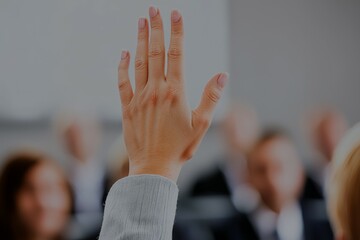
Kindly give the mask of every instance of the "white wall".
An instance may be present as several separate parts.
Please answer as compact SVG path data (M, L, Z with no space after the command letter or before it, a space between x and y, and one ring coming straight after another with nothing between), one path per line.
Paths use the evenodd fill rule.
M68 107L77 109L85 107L85 111L98 112L103 119L118 122L118 126L113 123L105 126L104 146L102 150L105 155L107 149L120 133L120 104L116 85L117 79L116 72L121 50L129 49L134 57L136 43L137 21L138 17L148 15L148 7L152 4L160 8L166 31L166 42L169 42L169 21L171 9L176 8L182 12L185 20L185 66L188 94L191 106L195 107L199 100L203 87L211 76L220 71L228 71L229 61L228 2L215 0L158 0L63 0L59 1L53 0L1 0L0 5L0 157L20 146L31 147L42 149L61 161L64 159L50 125L46 120L56 111ZM219 154L220 147L214 134L210 134L202 145L200 150L180 181L185 186L203 166L204 162L210 167L213 157ZM227 100L226 93L217 110L216 119L220 117ZM204 161L194 161L201 158Z
M171 0L153 1L145 0L51 0L18 0L1 0L0 5L0 116L11 119L30 120L48 116L57 108L62 108L70 105L98 112L106 119L119 120L119 99L116 85L117 79L117 65L122 49L129 49L134 56L136 44L137 22L139 16L148 16L148 7L153 4L161 9L166 31L166 41L168 44L170 28L169 22L171 9L178 8L184 14L186 34L185 49L185 64L188 94L191 106L195 107L199 101L203 87L212 75L220 71L228 71L228 14L227 1L207 0L187 0L181 1Z
M318 105L333 105L341 109L352 123L360 120L360 1L316 0L318 1L302 0L295 1L281 0L266 1L262 0L231 0L230 5L231 51L230 72L233 78L231 90L232 97L254 104L265 123L278 123L290 129L306 152L306 145L304 136L300 134L304 113Z
M99 105L105 115L118 114L118 97L114 85L116 81L116 65L122 48L134 49L134 44L137 16L147 15L147 6L152 3L160 6L164 16L168 19L170 7L178 7L185 15L186 35L187 73L191 84L198 83L189 96L197 98L202 85L212 73L230 68L230 92L232 97L254 105L265 123L278 123L290 129L307 154L307 145L300 127L303 112L317 104L332 104L339 107L353 123L360 120L360 1L310 0L241 0L221 1L216 0L176 1L115 0L97 1L93 0L25 1L1 0L0 6L0 115L19 116L25 110L25 117L30 115L26 110L39 106L41 110L47 112L47 107L53 97L54 102L64 96L71 100L88 101ZM216 138L216 130L212 129L192 161L187 164L180 178L180 184L185 187L203 171L213 166L215 157L221 154L221 139ZM48 131L16 129L4 126L0 131L0 155L16 144L19 138L32 145L50 147L47 138ZM121 129L110 128L106 131L108 142L114 139ZM43 38L48 39L49 44L40 44ZM42 58L33 58L39 51ZM32 42L32 47L28 48L27 41ZM35 86L45 84L42 90Z

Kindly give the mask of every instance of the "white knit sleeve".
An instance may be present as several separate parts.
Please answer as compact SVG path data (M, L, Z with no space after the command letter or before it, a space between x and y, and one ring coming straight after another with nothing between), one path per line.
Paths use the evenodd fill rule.
M104 240L168 240L172 239L172 232L176 210L178 194L178 187L174 182L164 177L156 175L138 175L127 177L116 182L112 187L106 200L104 216L102 227L99 239Z

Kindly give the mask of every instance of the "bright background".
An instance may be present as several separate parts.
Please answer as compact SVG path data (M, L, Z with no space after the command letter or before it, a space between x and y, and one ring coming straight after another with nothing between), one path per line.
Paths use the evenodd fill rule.
M136 35L137 17L147 15L147 7L153 3L161 9L167 33L169 32L169 17L171 8L178 8L185 17L186 41L185 46L187 88L191 106L196 106L203 86L214 73L221 71L230 71L230 86L216 114L216 123L220 120L228 102L235 100L248 103L256 108L263 124L274 124L286 127L295 136L305 160L312 153L303 129L306 113L319 106L335 106L343 112L351 124L360 120L360 2L327 0L310 1L266 0L234 0L230 1L206 0L164 0L160 1L136 0L64 0L60 1L38 0L1 0L0 5L0 156L20 146L30 146L39 148L51 154L61 161L63 157L53 133L51 121L55 113L67 108L85 109L96 113L104 127L103 153L105 157L109 147L121 132L121 115L116 83L116 71L121 49L129 49L134 55ZM222 151L222 140L218 136L216 127L212 127L193 160L185 168L179 182L185 187L202 171L211 168Z

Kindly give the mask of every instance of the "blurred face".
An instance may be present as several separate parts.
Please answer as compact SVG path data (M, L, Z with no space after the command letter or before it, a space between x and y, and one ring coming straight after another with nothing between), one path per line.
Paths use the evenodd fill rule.
M33 168L26 176L24 184L16 196L16 206L18 218L21 224L29 235L49 239L57 235L62 232L67 222L70 212L71 204L71 200L62 175L53 165L43 163Z
M81 131L80 127L76 124L72 124L65 130L64 137L66 147L70 154L76 158L81 159L85 157L85 155Z
M249 150L253 145L257 138L259 130L257 118L255 112L248 110L247 111L243 110L238 110L234 109L234 112L230 113L227 117L223 123L223 128L228 149L231 153L238 152L241 154L243 154Z
M87 160L93 153L96 149L97 144L99 139L98 133L96 127L90 124L84 123L80 124L76 122L68 126L64 133L64 139L65 145L69 153L78 160Z
M278 213L288 204L296 200L301 188L303 180L303 172L296 151L290 141L282 138L275 138L259 146L251 155L249 159L249 175L250 181L260 194L264 204L272 210Z
M321 122L317 131L318 137L317 142L319 150L324 156L329 162L332 158L333 153L337 145L346 132L347 127L345 122L341 117L337 116L329 116Z

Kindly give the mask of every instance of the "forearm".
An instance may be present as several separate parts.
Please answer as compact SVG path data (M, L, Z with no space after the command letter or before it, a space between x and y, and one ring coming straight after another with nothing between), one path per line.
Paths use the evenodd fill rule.
M175 215L178 192L178 188L174 182L166 178L155 175L138 175L127 177L115 183L110 191L106 201L105 210L102 228L99 240L146 240L151 239L168 240L172 239L172 232Z

